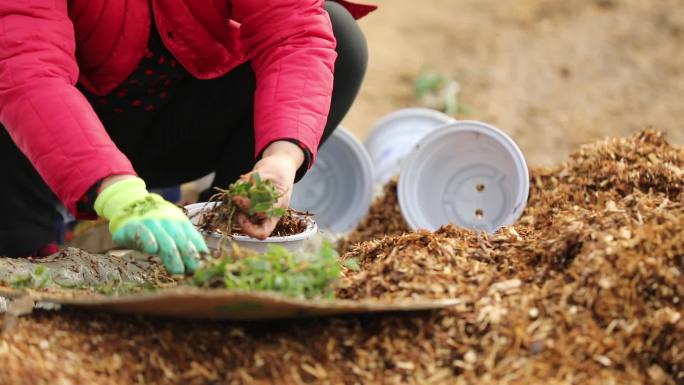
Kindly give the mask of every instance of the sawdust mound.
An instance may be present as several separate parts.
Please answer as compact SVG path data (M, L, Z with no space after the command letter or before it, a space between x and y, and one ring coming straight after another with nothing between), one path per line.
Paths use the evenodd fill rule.
M458 363L479 378L492 378L509 381L524 371L541 378L562 381L558 374L566 371L587 381L606 371L624 381L684 382L684 234L683 179L684 151L670 146L657 132L646 131L627 139L613 139L582 147L569 161L552 170L537 169L532 172L533 187L528 207L519 224L489 236L447 226L434 233L421 232L372 240L352 246L346 256L360 258L363 269L357 273L349 272L340 296L354 299L368 297L394 298L423 296L460 298L464 301L462 317L475 320L473 327L481 332L465 363ZM450 311L444 317L465 327L469 325ZM617 377L616 369L626 370Z
M357 227L347 236L340 240L338 248L341 253L349 251L351 247L361 242L386 236L399 235L409 232L410 229L401 214L397 193L397 179L395 178L386 184L383 189L383 193L373 201L368 213Z
M462 303L446 310L412 315L361 316L260 324L190 323L71 312L41 313L19 320L13 332L0 335L0 383L47 383L59 378L94 383L194 383L449 384L537 384L684 384L684 199L683 188L684 151L671 146L657 132L647 131L625 139L611 139L581 148L565 163L553 169L534 169L531 174L532 189L527 208L519 223L489 236L447 226L434 233L419 232L379 237L365 223L344 258L358 257L362 268L359 272L347 271L337 296L345 298L455 297ZM396 223L397 207L390 203L384 223ZM378 205L369 215L379 227L383 213Z

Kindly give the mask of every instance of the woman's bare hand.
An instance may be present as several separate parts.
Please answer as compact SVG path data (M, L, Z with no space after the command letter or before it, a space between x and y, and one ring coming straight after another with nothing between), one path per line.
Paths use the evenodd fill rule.
M262 157L256 164L252 172L241 177L245 180L249 180L251 173L258 173L262 180L270 180L281 196L273 207L287 209L289 206L296 173L304 160L304 154L300 147L287 141L277 141L268 146ZM241 209L236 218L244 234L263 240L270 236L279 221L280 217L267 217L263 215L248 216L251 203L247 197L234 197L233 202Z

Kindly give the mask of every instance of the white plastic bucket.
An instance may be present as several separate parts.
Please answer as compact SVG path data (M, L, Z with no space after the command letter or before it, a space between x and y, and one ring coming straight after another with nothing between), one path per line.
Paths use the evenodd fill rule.
M269 244L276 244L284 247L292 251L296 251L302 248L306 240L317 234L318 230L316 222L312 218L307 218L308 225L305 231L299 234L281 237L269 237L264 240L257 239L243 235L238 235L228 236L215 232L210 232L200 231L204 237L206 244L210 250L217 250L220 248L226 250L230 250L231 246L231 242L235 242L239 247L253 250L260 253L265 252ZM201 217L203 211L207 210L221 203L215 202L202 202L184 206L193 225L197 225Z
M375 173L374 182L383 185L400 172L400 163L422 138L439 127L455 120L436 110L424 108L408 108L393 112L378 120L365 141L365 145L372 160Z
M492 232L503 226L513 224L520 216L525 207L529 191L529 174L523 154L513 140L500 130L490 125L475 121L458 121L439 128L422 139L402 164L398 187L398 198L403 217L412 229L424 228L432 231L449 222L461 227Z
M340 233L353 229L368 211L373 198L373 168L371 160L363 145L349 132L342 127L338 127L319 150L317 161L309 172L294 187L290 206L300 211L307 211L311 212L320 228L334 233Z

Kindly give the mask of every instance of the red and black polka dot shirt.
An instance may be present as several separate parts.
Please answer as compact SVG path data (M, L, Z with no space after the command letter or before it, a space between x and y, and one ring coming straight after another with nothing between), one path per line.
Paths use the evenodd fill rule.
M157 29L152 26L149 41L143 58L134 72L120 85L108 94L103 96L94 95L82 89L81 90L96 110L118 113L124 113L134 111L143 111L152 112L159 109L170 96L173 90L178 83L190 75L176 60L169 52L163 44L158 34Z

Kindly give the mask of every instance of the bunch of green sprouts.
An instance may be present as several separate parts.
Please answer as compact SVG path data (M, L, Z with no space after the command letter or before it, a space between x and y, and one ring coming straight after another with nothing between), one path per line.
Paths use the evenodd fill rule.
M273 291L292 297L304 299L319 298L334 298L334 282L340 277L343 266L352 269L358 269L358 263L354 260L340 261L337 253L330 242L324 242L316 253L294 253L284 247L276 245L270 245L265 253L244 253L237 248L212 263L206 265L195 272L193 279L193 284L200 287L215 287L251 291Z
M154 291L158 287L152 282L122 282L118 281L95 284L91 284L80 282L75 282L61 281L53 278L50 269L41 264L36 266L32 272L28 274L23 274L14 276L9 283L13 289L22 290L29 289L36 290L40 290L55 286L71 290L86 290L105 295L114 295L138 293L145 291Z
M264 253L240 250L236 245L232 252L226 253L222 257L208 261L185 281L163 282L154 279L143 282L108 282L96 284L81 282L61 282L52 278L50 269L40 264L29 274L15 276L10 282L10 286L15 289L27 289L40 290L55 286L70 290L86 290L105 295L120 295L154 291L158 289L173 287L180 283L201 288L215 288L248 291L269 291L300 299L334 298L336 280L340 278L343 268L358 270L359 266L355 259L340 260L337 252L330 242L324 241L316 251L310 253L300 252L293 252L281 246L271 244Z
M452 78L443 74L428 72L423 72L415 79L414 86L414 91L415 95L420 102L428 107L439 110L450 116L455 117L459 115L466 115L470 114L470 108L459 102L460 86L458 82Z
M202 230L209 231L219 230L225 234L230 235L238 229L233 219L238 209L233 198L242 197L249 199L250 205L247 213L253 222L258 223L266 218L284 216L287 212L286 208L274 207L282 195L275 187L271 180L263 180L258 173L252 173L248 180L240 180L230 185L228 189L215 188L219 191L210 198L208 202L220 202L202 215L198 225Z
M38 265L33 272L28 274L15 276L10 282L10 286L15 289L41 289L45 287L49 283L51 279L50 275L49 270L42 265Z
M269 217L286 215L285 209L274 206L280 198L282 194L277 191L271 180L262 180L258 173L252 173L248 181L240 180L230 185L227 192L231 197L240 196L248 198L251 203L248 215L255 215L258 213L262 213Z

